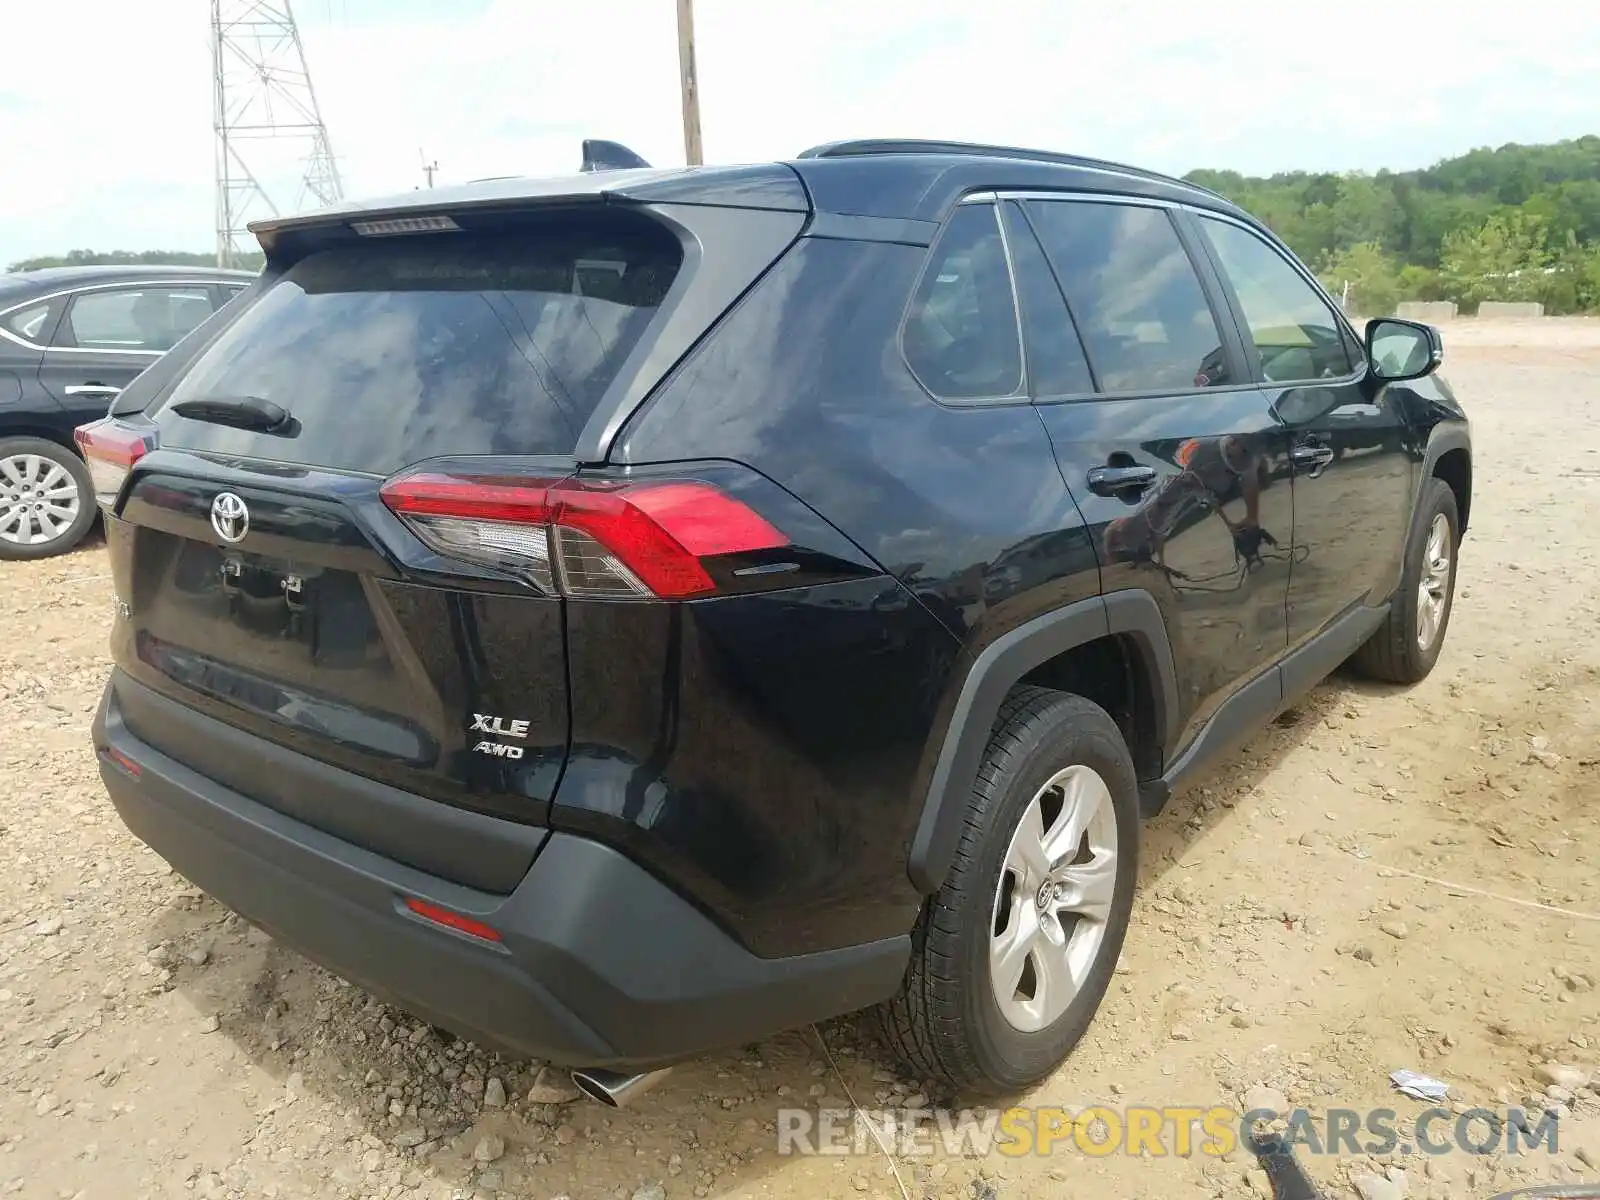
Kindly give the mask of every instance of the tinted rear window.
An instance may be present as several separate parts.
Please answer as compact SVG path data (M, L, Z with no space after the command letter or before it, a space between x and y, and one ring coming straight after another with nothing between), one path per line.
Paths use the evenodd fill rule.
M459 234L384 239L317 252L296 263L206 350L166 398L162 408L189 399L253 396L274 402L295 418L286 433L269 435L158 413L164 444L385 475L420 459L447 454L568 453L602 395L648 329L682 261L678 243L666 230L645 220L617 217L492 236Z

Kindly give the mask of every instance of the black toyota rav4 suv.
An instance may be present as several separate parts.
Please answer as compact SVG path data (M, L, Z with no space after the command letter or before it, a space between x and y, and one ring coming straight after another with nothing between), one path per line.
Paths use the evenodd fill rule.
M853 141L773 164L691 169L591 169L553 180L494 180L258 224L268 266L249 291L128 385L107 418L78 430L106 519L116 593L112 676L92 732L104 780L126 825L185 876L273 936L429 1021L495 1046L576 1068L583 1086L616 1099L676 1060L875 1006L890 1044L916 1073L970 1095L1018 1090L1052 1071L1084 1033L1107 988L1133 905L1141 817L1345 661L1385 681L1421 680L1443 642L1471 490L1469 424L1437 370L1442 345L1431 327L1378 319L1358 333L1278 238L1219 195L1151 172L1073 156L951 143Z

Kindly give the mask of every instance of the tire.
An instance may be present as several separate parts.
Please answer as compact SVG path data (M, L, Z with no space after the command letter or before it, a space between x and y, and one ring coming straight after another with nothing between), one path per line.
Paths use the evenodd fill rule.
M1453 491L1443 480L1433 477L1426 481L1421 499L1421 519L1409 538L1401 583L1384 624L1354 654L1349 662L1358 673L1376 680L1401 684L1418 683L1432 671L1444 642L1452 609L1460 535L1458 509ZM1425 639L1423 591L1425 581L1436 602L1432 605L1431 632ZM1446 554L1441 571L1433 550L1440 545ZM1434 542L1437 530L1441 541Z
M1014 691L1002 707L970 798L954 863L940 890L926 901L913 934L913 954L899 994L878 1009L880 1028L888 1047L916 1077L942 1082L963 1096L993 1096L1022 1090L1052 1073L1083 1037L1107 989L1128 927L1136 880L1140 821L1135 770L1119 729L1105 710L1075 695L1027 686ZM1039 934L1030 952L1009 954L1006 983L1017 977L1003 1008L990 951L1006 934L1049 925L1039 914L1038 887L1007 864L1017 862L1013 835L1021 835L1024 816L1036 816L1043 833L1066 829L1068 805L1098 796L1085 839L1059 842L1055 848L1084 846L1096 852L1084 866L1103 861L1108 836L1115 847L1106 870L1098 872L1101 921L1085 917L1058 919L1054 928L1067 948ZM1063 971L1069 951L1076 960L1076 990L1051 991L1068 981ZM1041 950L1058 951L1044 966L1059 968L1047 975L1039 969ZM1065 773L1063 792L1045 789ZM1081 881L1087 873L1080 868L1068 876ZM1055 866L1074 864L1069 852Z
M0 438L0 559L21 560L41 559L61 554L78 545L94 522L97 510L92 481L84 463L74 452L52 441L31 437ZM71 486L73 507L70 518L58 523L51 516L61 516L63 509L59 503L44 510L42 518L33 506L41 501L28 484L49 483L53 497L61 498Z

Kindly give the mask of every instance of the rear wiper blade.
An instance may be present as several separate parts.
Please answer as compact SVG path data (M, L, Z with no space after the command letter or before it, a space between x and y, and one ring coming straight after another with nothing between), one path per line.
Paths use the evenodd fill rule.
M184 401L171 406L171 411L186 418L261 432L272 433L287 431L293 419L288 410L266 399L248 395L236 396L216 396Z

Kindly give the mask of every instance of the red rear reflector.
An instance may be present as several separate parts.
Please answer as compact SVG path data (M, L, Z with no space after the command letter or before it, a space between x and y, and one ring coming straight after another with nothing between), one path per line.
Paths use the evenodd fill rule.
M139 765L125 754L111 747L107 747L102 752L103 756L115 765L131 776L136 779L141 777L142 771Z
M432 923L463 933L481 940L498 943L502 940L500 934L490 926L473 918L457 913L416 897L406 897L404 901L407 908L416 915Z
M714 592L716 586L700 560L707 557L785 547L789 540L754 510L709 484L695 480L628 483L566 479L554 482L420 472L393 480L381 489L385 503L437 552L501 566L521 565L525 576L540 584L557 582L549 570L553 543L560 565L559 589L569 596L684 598ZM507 525L534 526L553 531L554 537L519 542L502 527Z
M114 418L105 418L76 428L73 434L90 474L98 503L108 508L114 506L132 466L151 449L151 438L123 425Z

